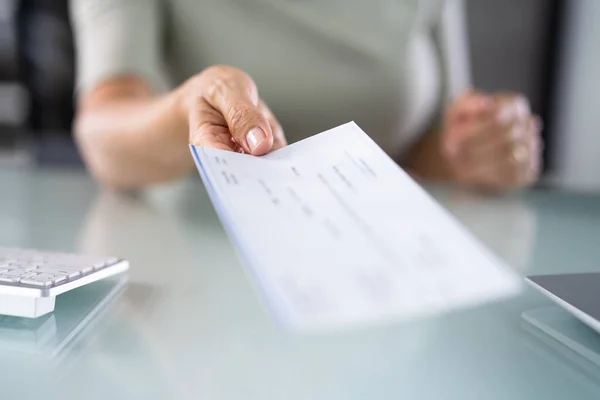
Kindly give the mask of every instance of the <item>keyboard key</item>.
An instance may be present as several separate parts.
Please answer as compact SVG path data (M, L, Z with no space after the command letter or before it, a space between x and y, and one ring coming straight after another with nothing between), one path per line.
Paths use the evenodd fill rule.
M80 271L74 270L70 271L66 270L55 270L54 273L61 275L65 275L69 281L75 280L76 279L83 275L82 274Z
M63 275L59 275L46 273L42 273L25 279L21 279L20 283L24 285L30 285L44 287L49 287L58 284L63 283L67 281L67 277Z
M95 263L93 266L94 271L98 271L106 267L106 263L102 262L98 262L100 263Z
M67 282L68 281L68 277L64 275L57 275L52 283L56 286Z
M10 263L8 267L12 269L16 269L26 271L34 270L38 268L38 265L29 263L24 263L20 262L18 263Z
M2 276L6 277L21 278L27 278L33 276L37 274L36 272L22 270L14 269L13 270L9 270L3 273Z
M41 281L33 279L24 279L19 282L23 285L33 286L43 288L51 287L52 285L52 281Z
M98 261L94 263L94 270L96 270L96 271L115 264L119 261L118 260L117 258L109 258L111 259L100 261Z
M82 275L87 275L93 272L94 270L93 266L87 266L83 268L80 271Z
M19 283L20 278L5 276L0 276L0 284L15 284Z

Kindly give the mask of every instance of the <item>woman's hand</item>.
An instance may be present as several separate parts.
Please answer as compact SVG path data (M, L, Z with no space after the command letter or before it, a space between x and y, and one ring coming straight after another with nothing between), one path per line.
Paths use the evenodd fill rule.
M461 96L447 109L441 143L443 153L451 167L454 180L466 184L493 190L501 190L521 188L536 182L540 172L542 143L540 137L541 123L540 117L532 116L527 100L520 95L508 94L487 95L477 92L469 91Z
M270 110L259 97L257 87L249 75L238 69L226 66L215 66L207 69L189 80L181 87L180 96L183 110L189 123L189 140L191 144L257 155L263 155L287 144L282 128Z

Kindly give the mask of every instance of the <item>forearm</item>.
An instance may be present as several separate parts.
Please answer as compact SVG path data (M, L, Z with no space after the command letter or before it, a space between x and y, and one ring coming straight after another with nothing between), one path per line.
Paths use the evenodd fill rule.
M157 96L150 95L125 97L96 104L83 106L76 121L76 136L83 156L91 172L105 185L115 189L135 189L181 176L193 169L193 161L188 150L188 125L178 97L175 92L167 95Z
M409 172L419 178L435 181L449 181L453 179L452 170L445 156L442 151L441 140L441 134L437 128L433 128L422 137L410 150L405 160L401 160L403 164Z

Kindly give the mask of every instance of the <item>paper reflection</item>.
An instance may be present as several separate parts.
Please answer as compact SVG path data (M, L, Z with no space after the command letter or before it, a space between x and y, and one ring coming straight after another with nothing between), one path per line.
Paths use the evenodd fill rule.
M538 217L535 210L521 196L507 197L493 197L482 195L466 190L454 188L431 188L431 193L451 212L463 223L469 228L474 235L511 266L523 274L531 268L532 255L536 244Z

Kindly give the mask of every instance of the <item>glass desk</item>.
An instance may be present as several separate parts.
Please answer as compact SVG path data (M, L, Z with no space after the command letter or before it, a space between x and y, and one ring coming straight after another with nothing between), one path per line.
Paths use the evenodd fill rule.
M579 366L577 357L566 357L559 341L542 340L521 314L550 305L546 299L529 288L520 297L474 309L413 322L326 334L302 334L281 329L262 308L261 301L236 258L199 179L190 179L130 197L101 192L83 171L1 169L0 174L0 245L121 255L132 262L127 284L117 291L107 287L82 288L57 299L57 312L36 323L0 321L0 399L370 399L600 399L600 373ZM429 191L521 274L557 273L572 271L600 271L600 196L535 191L498 198L483 198L453 189L433 187Z

